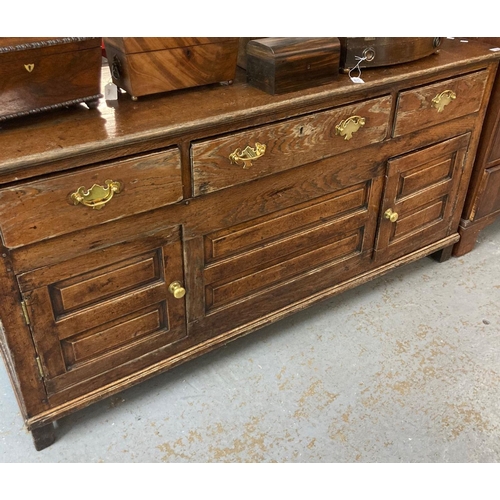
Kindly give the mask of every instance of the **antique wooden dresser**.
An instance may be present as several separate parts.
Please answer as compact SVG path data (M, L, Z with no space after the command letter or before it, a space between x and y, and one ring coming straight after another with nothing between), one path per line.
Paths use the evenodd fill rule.
M500 71L495 80L480 139L464 209L459 228L460 240L455 246L452 253L456 256L460 256L469 252L474 248L479 232L494 221L500 214ZM492 49L500 49L500 37L494 38L483 38L475 39L490 44Z
M133 100L123 95L116 103L101 102L98 110L72 109L2 123L0 133L0 277L1 349L23 416L39 450L54 441L53 421L318 301L358 285L406 263L433 254L444 261L459 238L458 228L483 120L500 56L481 43L446 40L439 53L405 65L363 71L364 83L354 84L347 75L339 75L328 84L274 97L247 84L243 71L231 86L214 85Z

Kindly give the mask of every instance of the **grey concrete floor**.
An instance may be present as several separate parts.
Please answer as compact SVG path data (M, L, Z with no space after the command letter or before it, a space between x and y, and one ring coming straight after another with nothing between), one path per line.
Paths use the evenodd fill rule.
M30 434L26 431L3 365L0 369L0 463L75 463L274 462L383 463L500 462L500 219L482 232L474 252L440 264L429 257L398 269L367 284L333 298L232 343L227 346L65 418L56 423L57 442L42 452L34 450Z

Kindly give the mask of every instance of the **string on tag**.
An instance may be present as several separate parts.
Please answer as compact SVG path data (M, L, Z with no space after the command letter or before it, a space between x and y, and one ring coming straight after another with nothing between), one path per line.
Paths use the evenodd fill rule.
M357 61L357 64L352 68L349 71L348 75L351 80L355 83L364 83L364 82L361 78L361 72L360 63L368 59L365 57L354 56ZM355 70L359 71L358 72L358 76L352 76L351 73Z

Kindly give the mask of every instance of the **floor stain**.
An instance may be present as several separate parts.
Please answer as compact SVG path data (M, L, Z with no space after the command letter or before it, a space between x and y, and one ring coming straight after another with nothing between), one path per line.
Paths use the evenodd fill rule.
M320 411L324 409L334 401L339 395L325 390L323 384L322 380L318 379L310 385L306 391L301 396L297 403L299 408L294 412L294 418L308 418L309 410ZM315 400L312 403L311 399Z

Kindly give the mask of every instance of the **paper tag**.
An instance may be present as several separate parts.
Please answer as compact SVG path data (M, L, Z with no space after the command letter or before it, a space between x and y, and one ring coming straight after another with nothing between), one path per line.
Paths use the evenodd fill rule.
M113 101L118 99L118 91L117 86L113 83L109 83L107 84L106 84L104 89L105 93L105 100L108 101Z
M351 81L354 83L360 84L361 83L365 83L364 80L359 77L350 77Z

